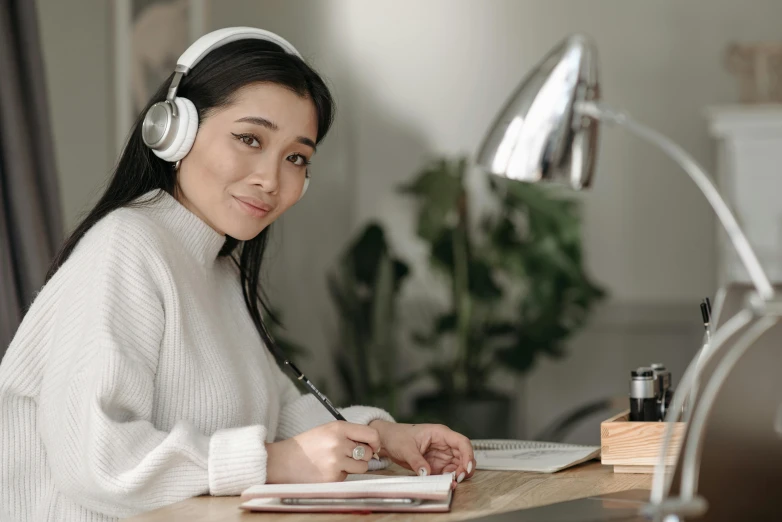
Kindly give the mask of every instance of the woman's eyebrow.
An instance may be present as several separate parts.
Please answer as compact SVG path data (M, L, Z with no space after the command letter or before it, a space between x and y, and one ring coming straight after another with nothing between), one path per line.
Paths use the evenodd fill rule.
M246 116L235 121L238 122L245 122L261 126L273 131L279 130L279 127L273 122L263 117L251 116ZM302 144L311 147L315 153L317 148L313 140L303 136L299 136L295 140Z

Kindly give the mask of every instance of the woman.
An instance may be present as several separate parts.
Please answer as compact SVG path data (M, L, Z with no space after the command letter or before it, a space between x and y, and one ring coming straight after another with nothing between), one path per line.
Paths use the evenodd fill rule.
M142 133L144 113L166 97L169 81L160 88L137 121L105 194L68 239L9 348L0 369L0 520L112 520L201 494L235 495L254 483L340 481L349 473L365 473L374 452L421 474L455 471L459 481L472 475L475 461L469 439L440 425L398 425L384 410L352 406L341 411L348 422L336 421L313 396L300 394L264 346L272 343L262 321L258 276L270 225L301 197L313 153L332 123L333 101L322 79L278 36L269 34L227 42L205 53L180 83L176 96L193 102L193 143L153 144L164 124L153 120Z

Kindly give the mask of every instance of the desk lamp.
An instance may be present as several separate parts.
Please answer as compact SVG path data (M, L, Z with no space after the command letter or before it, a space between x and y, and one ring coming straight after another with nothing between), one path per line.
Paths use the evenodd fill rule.
M600 102L596 48L589 37L577 34L565 38L536 65L509 99L486 135L477 155L478 165L490 173L512 180L527 182L557 182L578 190L589 188L594 178L599 123L621 126L656 146L678 163L703 193L725 229L754 286L755 292L745 308L715 332L712 340L690 364L685 372L666 418L667 426L665 441L656 466L650 502L642 510L642 515L661 522L701 516L707 513L709 502L697 493L704 433L719 390L739 359L749 352L757 341L778 322L782 307L764 270L732 212L702 167L683 149L661 134ZM674 474L666 472L665 457L670 450L673 422L681 419L689 425L679 458L680 486L678 498L670 494ZM705 380L708 372L708 379L699 395L699 375ZM778 442L782 447L782 431ZM703 371L711 363L709 372Z

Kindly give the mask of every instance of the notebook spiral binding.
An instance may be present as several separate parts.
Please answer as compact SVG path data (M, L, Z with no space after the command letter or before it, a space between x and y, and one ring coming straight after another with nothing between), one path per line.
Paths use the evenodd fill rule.
M569 447L572 448L587 448L587 446L571 444L547 442L514 440L504 439L476 439L471 441L474 450L507 450L530 449L553 449Z

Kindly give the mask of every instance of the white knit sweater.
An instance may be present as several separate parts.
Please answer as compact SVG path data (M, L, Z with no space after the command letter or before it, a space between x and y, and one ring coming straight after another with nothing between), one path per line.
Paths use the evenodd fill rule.
M100 220L82 239L70 257L36 297L0 365L0 521L106 521L139 513L200 494L237 495L246 487L266 481L266 443L286 438L335 419L310 395L302 395L264 347L244 304L236 266L227 258L217 256L225 239L164 191L154 191L142 197L145 205L120 209ZM375 419L393 420L385 411L366 407L352 407L341 410L348 421L366 424Z

